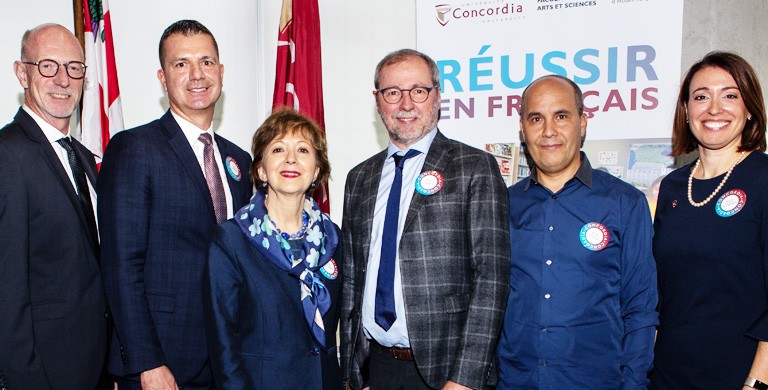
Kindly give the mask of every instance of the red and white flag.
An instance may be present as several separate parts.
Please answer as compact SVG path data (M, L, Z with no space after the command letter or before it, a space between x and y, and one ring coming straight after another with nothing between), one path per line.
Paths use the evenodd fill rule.
M124 129L122 110L119 95L118 81L112 36L111 19L109 9L108 0L82 0L84 23L84 43L87 68L82 101L83 107L81 119L81 142L93 152L96 156L101 157L111 136Z
M273 100L273 108L288 106L303 114L315 120L325 132L323 97L321 55L319 10L317 0L283 0L277 47L276 72ZM328 213L330 209L327 184L317 188L314 195L323 212Z

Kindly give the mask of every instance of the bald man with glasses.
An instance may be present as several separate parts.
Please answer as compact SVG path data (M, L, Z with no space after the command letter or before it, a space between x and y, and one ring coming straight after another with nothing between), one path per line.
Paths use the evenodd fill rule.
M22 38L21 59L14 63L15 74L24 90L24 103L12 121L0 131L0 266L0 389L98 389L111 388L105 373L109 321L99 262L99 240L95 216L96 196L94 189L96 172L94 156L70 134L70 118L80 101L86 69L83 51L74 35L61 25L46 24L27 31Z

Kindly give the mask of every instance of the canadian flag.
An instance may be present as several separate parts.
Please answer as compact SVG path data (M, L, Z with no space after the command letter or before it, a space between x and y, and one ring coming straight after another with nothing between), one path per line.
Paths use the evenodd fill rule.
M83 108L81 118L81 142L100 158L105 150L109 140L115 133L124 129L122 110L120 101L117 72L115 62L111 23L108 0L83 0L84 34L84 44L87 69L85 79L83 97Z
M323 97L319 10L317 0L283 0L277 45L276 72L273 101L273 108L283 107L287 106L315 120L325 132ZM328 213L330 209L327 184L317 187L314 196L324 213Z

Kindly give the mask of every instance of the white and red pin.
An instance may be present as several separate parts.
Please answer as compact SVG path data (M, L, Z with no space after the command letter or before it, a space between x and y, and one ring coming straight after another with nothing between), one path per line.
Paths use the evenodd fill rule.
M229 156L226 159L226 164L225 164L228 174L235 180L239 182L242 178L242 173L239 166L233 157Z
M719 198L715 206L716 213L722 217L730 217L736 214L743 209L746 203L747 197L746 193L740 189L734 189L726 192Z
M582 245L587 249L594 251L599 251L605 248L610 240L610 234L607 228L603 224L596 222L591 222L586 224L581 228L579 236Z
M432 195L436 193L443 187L444 181L442 174L435 170L431 170L421 173L417 178L415 184L415 188L417 192L423 195L427 196Z
M329 260L320 270L321 274L330 280L335 280L339 274L337 265L334 259Z

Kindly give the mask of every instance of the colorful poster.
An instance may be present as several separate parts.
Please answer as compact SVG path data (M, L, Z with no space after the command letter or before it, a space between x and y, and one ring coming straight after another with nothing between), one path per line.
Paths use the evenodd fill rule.
M440 127L448 136L481 148L486 144L519 142L519 119L520 97L525 87L538 77L549 74L559 74L574 80L584 91L585 111L589 117L587 140L670 138L671 124L680 76L683 0L514 0L455 0L418 0L417 9L417 47L435 59L440 70L442 99Z

